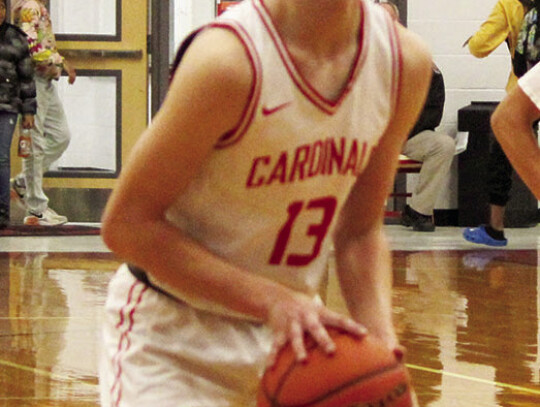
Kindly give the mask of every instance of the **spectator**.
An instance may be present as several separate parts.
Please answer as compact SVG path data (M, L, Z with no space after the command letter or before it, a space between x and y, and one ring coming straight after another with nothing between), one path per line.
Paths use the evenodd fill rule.
M409 205L407 205L402 213L401 222L404 226L412 226L415 231L431 232L435 230L433 213L435 205L445 179L448 175L455 152L455 142L453 138L444 132L436 130L442 120L445 98L445 87L442 73L434 63L430 89L422 112L402 151L403 154L422 163L417 184L414 189Z
M12 138L19 114L22 114L21 125L22 129L31 129L34 125L34 115L36 111L36 93L34 79L34 71L28 47L26 36L20 29L6 21L6 0L0 0L0 84L0 142L0 228L4 228L9 224L10 216L10 150Z
M12 6L14 23L27 34L31 55L36 71L35 80L36 84L38 108L34 128L31 132L33 148L33 153L30 157L23 159L23 171L11 180L11 185L19 197L24 200L28 215L23 219L26 225L56 226L67 222L67 217L58 214L48 206L48 198L43 189L43 175L55 161L59 159L69 145L70 134L62 103L58 95L56 83L63 70L69 75L68 84L74 84L76 77L76 72L59 53L56 47L56 42L48 10L42 0L16 0Z
M492 246L507 246L507 240L504 233L504 219L506 206L510 198L510 192L512 184L512 167L498 142L494 141L491 147L488 165L489 178L487 182L490 209L489 224L473 228L467 228L463 231L463 235L466 240L474 243ZM488 18L474 35L466 41L471 54L479 58L486 57L498 47L504 40L507 44L512 58L513 58L524 14L532 6L532 2L528 0L498 0ZM507 92L511 91L517 83L517 79L512 69L506 87Z
M369 1L256 0L243 2L225 12L218 24L209 24L190 35L177 56L177 68L162 108L135 148L105 209L102 233L107 246L125 261L110 282L104 331L105 355L100 377L102 405L144 406L167 405L204 406L254 405L257 386L266 363L272 364L279 349L290 341L299 362L307 358L303 335L310 334L325 353L335 349L324 325L337 326L362 337L366 329L397 354L402 354L392 320L391 295L391 260L383 229L383 206L393 182L400 150L422 107L429 83L430 55L416 35L391 22L380 8ZM334 313L317 299L333 238L338 272L350 316Z
M436 201L440 191L440 187L450 168L455 151L455 142L453 138L442 132L436 130L440 123L443 115L445 99L445 87L442 73L437 66L433 64L431 83L429 92L422 112L415 126L409 135L408 139L404 146L403 154L422 163L418 182L413 192L410 203L405 208L401 215L401 224L407 227L412 226L415 231L431 232L435 230L433 213ZM390 2L385 2L380 5L388 12L394 21L399 22L399 11L396 5Z

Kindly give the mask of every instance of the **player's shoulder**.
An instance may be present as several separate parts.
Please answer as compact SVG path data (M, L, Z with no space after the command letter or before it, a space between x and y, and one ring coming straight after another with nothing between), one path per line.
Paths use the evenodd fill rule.
M430 75L432 70L433 60L431 52L428 46L420 36L402 26L398 26L398 35L400 40L402 61L402 72L414 75Z
M199 68L206 68L211 75L215 75L221 78L240 82L249 81L252 74L252 58L241 40L233 30L209 26L198 33L192 41L190 45L185 52L185 59L191 63L195 63Z

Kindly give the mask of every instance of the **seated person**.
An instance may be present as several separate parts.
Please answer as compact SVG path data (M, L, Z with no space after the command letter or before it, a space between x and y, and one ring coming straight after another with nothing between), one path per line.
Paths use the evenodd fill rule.
M409 135L408 139L403 148L402 153L412 159L422 162L419 178L409 203L401 214L401 224L408 227L412 226L415 231L430 232L436 230L433 218L433 210L443 182L450 168L455 152L455 140L447 134L435 130L440 124L443 113L445 98L445 88L442 73L434 63L433 66L433 74L429 91L423 110L415 126ZM395 21L399 23L399 15L397 6L391 2L384 2L380 4Z
M437 66L433 63L433 75L428 95L423 110L404 147L402 153L412 159L422 162L419 178L409 203L402 212L401 224L405 226L412 226L413 230L427 232L436 230L433 218L433 210L443 184L451 165L455 151L455 140L450 136L442 132L434 130L440 125L443 113L445 98L445 90L443 76Z

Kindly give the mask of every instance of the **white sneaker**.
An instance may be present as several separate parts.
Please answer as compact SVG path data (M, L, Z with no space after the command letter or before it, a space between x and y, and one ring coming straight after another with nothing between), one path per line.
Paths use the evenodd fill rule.
M46 216L50 216L50 217L62 222L62 224L66 223L68 222L68 218L66 216L60 215L53 210L49 206L45 211Z
M42 215L36 215L31 213L24 218L24 224L31 226L58 226L66 223L68 219L64 216L59 215L51 209L47 208Z

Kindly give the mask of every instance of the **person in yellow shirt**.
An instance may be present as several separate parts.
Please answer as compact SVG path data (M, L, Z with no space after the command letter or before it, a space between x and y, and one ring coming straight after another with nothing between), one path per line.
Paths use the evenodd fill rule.
M489 158L487 188L489 196L490 213L489 224L473 228L466 228L463 233L464 238L470 242L492 246L507 246L507 240L504 234L504 219L505 209L510 197L510 191L512 183L512 166L496 139L492 144ZM482 24L478 30L465 43L468 47L471 54L478 58L483 58L489 55L505 41L508 47L511 59L513 58L523 18L526 12L534 5L534 1L528 0L498 0L487 19ZM509 92L516 86L517 76L511 70L505 91Z

